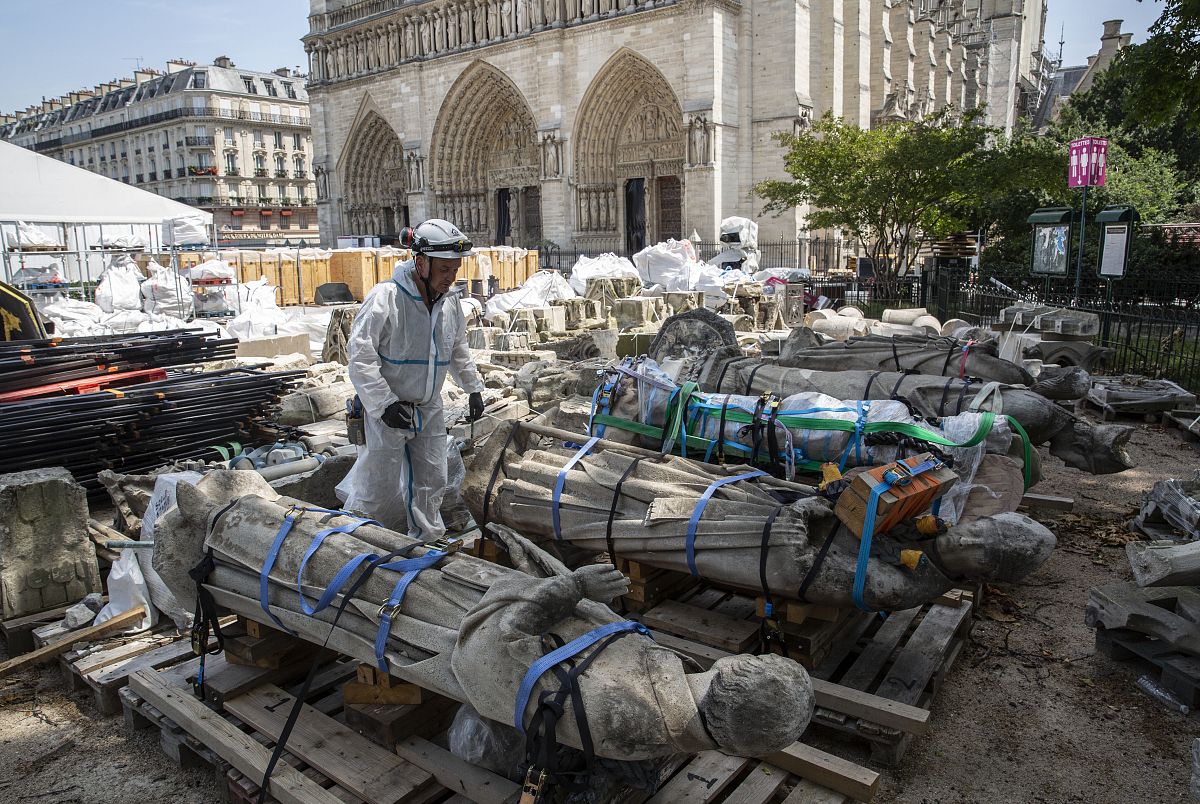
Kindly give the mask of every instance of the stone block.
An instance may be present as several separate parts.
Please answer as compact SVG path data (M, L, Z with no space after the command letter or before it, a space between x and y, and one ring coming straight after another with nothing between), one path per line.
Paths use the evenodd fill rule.
M512 351L529 350L534 341L529 332L501 332L496 335L494 345L495 353L500 353Z
M0 616L7 620L80 600L88 593L102 591L94 547L87 534L88 511L85 491L65 469L57 467L0 475Z
M666 305L661 298L636 297L615 300L612 308L619 330L626 330L646 327L652 324L661 323L666 317Z
M537 308L532 311L538 319L538 328L540 332L558 333L567 331L567 312L564 308L556 306Z
M489 349L494 348L495 339L503 331L497 327L475 327L468 330L468 346L472 349Z

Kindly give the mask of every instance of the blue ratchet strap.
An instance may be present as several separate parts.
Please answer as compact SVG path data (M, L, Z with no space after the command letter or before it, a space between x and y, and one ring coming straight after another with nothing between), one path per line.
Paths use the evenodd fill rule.
M378 669L383 672L390 672L385 657L386 645L393 619L399 610L409 586L423 570L432 566L450 553L440 550L432 550L419 557L397 561L379 565L382 568L404 573L398 581L386 603L380 609L380 622L374 646L374 653Z
M866 418L869 411L869 402L856 401L858 415L855 424L855 428L848 441L839 461L839 471L844 472L851 449L855 449L856 465L862 465L861 454L861 447L863 431L866 423Z
M686 556L689 570L693 577L699 577L695 561L695 538L698 523L710 499L717 489L728 484L757 477L767 476L766 472L759 470L753 470L743 474L719 479L711 483L698 500L688 524L685 541Z
M260 606L263 610L279 628L287 633L295 635L295 632L288 628L270 611L269 602L269 574L275 563L281 546L299 517L306 512L324 513L342 515L349 515L342 511L313 507L304 507L292 506L288 511L279 529L267 554L260 572L260 583L259 598Z
M335 533L352 533L365 524L380 525L373 520L356 518L353 522L320 531L314 537L303 557L297 573L297 591L300 597L301 610L310 617L329 606L335 597L342 589L356 570L363 564L376 558L368 554L362 554L351 559L338 571L320 596L315 607L310 607L305 600L302 576L308 562L327 537Z
M880 483L873 488L869 496L865 513L852 591L852 597L856 606L864 611L874 611L865 604L865 585L879 499L896 484L907 485L912 477L934 468L940 464L937 460L928 460L910 469L902 463L897 464L903 470L890 469L884 473Z
M557 649L543 656L533 663L523 678L517 694L514 718L514 725L519 732L525 734L524 715L529 699L538 680L554 666L575 656L596 643L612 635L625 632L636 632L650 637L650 631L639 622L624 620L603 625L586 633Z
M560 515L560 499L565 483L567 473L585 456L589 453L600 439L600 436L592 436L575 454L564 466L558 474L552 498L552 520L555 539L562 542Z

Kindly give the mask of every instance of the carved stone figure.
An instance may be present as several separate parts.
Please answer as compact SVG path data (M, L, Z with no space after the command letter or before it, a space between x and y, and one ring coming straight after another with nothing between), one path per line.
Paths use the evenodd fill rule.
M272 616L301 637L374 664L378 661L393 675L472 706L484 717L500 723L531 723L541 692L558 690L558 679L550 673L535 680L529 704L514 716L522 678L543 653L541 636L549 630L567 642L621 618L604 604L627 587L617 570L599 564L572 571L518 534L500 533L518 569L509 569L458 553L440 557L410 538L370 524L316 543L313 538L323 529L353 521L336 517L328 523L314 515L297 518L266 573L266 601ZM777 655L724 657L706 673L687 673L679 656L637 630L613 641L592 660L579 686L596 756L620 760L636 760L716 748L734 755L757 756L784 749L801 735L813 711L811 684L801 665ZM254 472L213 471L195 485L179 484L176 505L156 523L155 566L179 599L193 599L197 587L186 574L211 549L216 566L203 581L220 608L263 622L272 622L260 604L260 577L273 541L294 500L279 496ZM349 602L336 628L329 629L335 605L309 615L301 613L299 594L314 595L329 584L338 570L359 555L398 553L430 564L411 580L398 607L382 605L393 595L403 570L377 568ZM558 739L566 745L581 746L575 713L559 720ZM374 645L382 626L384 637L378 656Z
M541 447L528 431L508 441L508 431L514 424L499 427L472 463L463 487L464 498L478 522L486 500L488 521L505 525L538 540L581 549L581 555L611 550L618 556L661 568L691 573L713 583L757 593L767 591L794 597L812 570L803 599L824 605L851 606L859 539L834 516L832 504L822 497L776 496L785 490L747 482L724 484L709 493L700 518L691 524L702 498L712 483L737 472L674 456L640 460L617 445L598 444L558 478L580 449L563 447L556 441ZM1056 544L1052 532L1020 513L1004 513L958 525L936 537L923 537L907 524L875 537L865 577L864 604L876 610L902 610L928 602L964 580L1018 580L1045 562ZM920 550L925 556L913 570L899 563L899 549ZM819 548L831 537L833 541L823 561L813 569ZM490 481L507 443L507 453L494 484ZM769 520L767 551L763 550L764 530ZM555 489L559 489L555 528Z

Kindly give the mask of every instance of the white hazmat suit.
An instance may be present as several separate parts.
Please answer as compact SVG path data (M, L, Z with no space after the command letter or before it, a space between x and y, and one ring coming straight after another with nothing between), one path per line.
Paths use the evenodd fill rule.
M408 536L424 540L440 539L446 531L439 511L447 481L447 437L440 391L448 370L465 393L483 392L484 386L467 347L466 324L456 293L444 294L429 311L418 289L414 260L398 263L392 279L375 286L366 297L352 327L348 345L348 373L364 409L366 440L352 469L336 490L349 510L363 512L390 528L406 520ZM414 429L387 427L380 417L397 400L416 404Z

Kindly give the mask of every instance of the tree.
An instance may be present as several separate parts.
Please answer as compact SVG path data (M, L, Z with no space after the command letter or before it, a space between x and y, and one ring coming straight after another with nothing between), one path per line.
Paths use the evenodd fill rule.
M806 217L810 229L840 229L857 239L875 266L877 298L897 298L900 276L913 268L918 254L926 243L989 223L1001 214L999 199L1023 192L1038 192L1052 171L1065 177L1066 155L1057 156L1028 137L1004 141L996 148L998 131L979 124L980 113L976 110L959 117L949 108L917 122L898 122L867 131L827 114L810 128L796 135L782 133L776 137L787 150L784 166L793 181L763 181L755 191L767 201L766 210L780 211L806 205L813 209Z
M1140 48L1139 58L1132 72L1136 86L1132 99L1132 111L1139 118L1155 123L1163 123L1178 111L1184 115L1193 126L1200 126L1200 0L1165 0L1164 12L1149 30L1150 36Z

